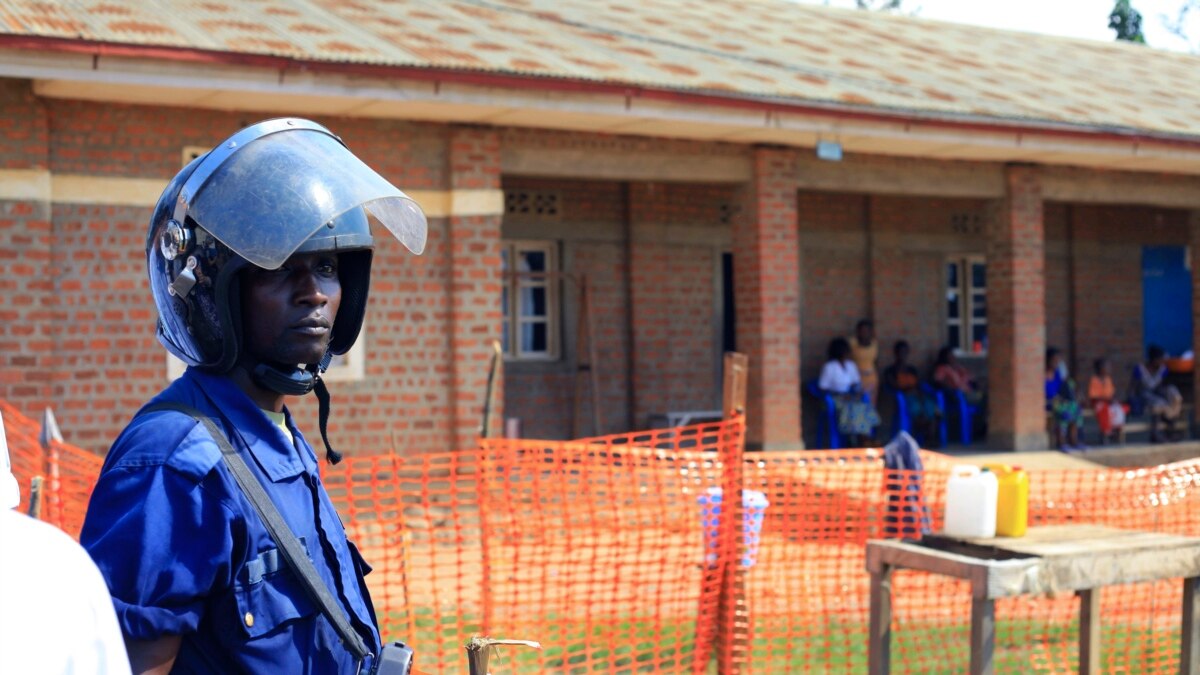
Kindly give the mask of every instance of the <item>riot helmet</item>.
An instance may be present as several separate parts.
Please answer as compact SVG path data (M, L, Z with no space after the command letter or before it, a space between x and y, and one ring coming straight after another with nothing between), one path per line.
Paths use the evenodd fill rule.
M331 357L348 352L358 337L366 310L373 243L368 214L412 252L419 255L424 248L427 229L425 216L414 201L352 154L337 136L319 124L298 118L281 118L248 126L189 164L166 186L152 214L146 245L148 274L159 316L156 335L166 349L188 365L223 374L241 362L259 385L282 394L301 395L316 387ZM250 265L269 270L279 269L294 253L332 252L338 254L342 299L325 357L317 364L296 364L294 369L263 363L246 363L241 318L239 271Z

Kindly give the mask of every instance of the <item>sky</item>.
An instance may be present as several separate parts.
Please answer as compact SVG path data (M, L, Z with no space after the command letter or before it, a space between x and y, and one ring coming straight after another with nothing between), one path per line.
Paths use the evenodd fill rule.
M1114 34L1108 27L1108 17L1114 4L1114 0L904 0L902 10L925 18L1008 29L1105 41L1114 40ZM1143 32L1152 47L1180 51L1189 51L1189 44L1170 33L1163 25L1163 16L1175 16L1183 0L1133 0L1132 5L1143 15ZM1200 11L1193 11L1188 24L1193 50L1200 48ZM854 8L854 0L801 0L807 2Z

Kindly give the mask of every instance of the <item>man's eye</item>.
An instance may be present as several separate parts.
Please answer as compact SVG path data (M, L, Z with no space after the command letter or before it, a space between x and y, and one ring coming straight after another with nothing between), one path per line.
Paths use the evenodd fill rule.
M335 261L329 260L324 260L318 266L318 272L324 275L331 276L337 274L337 265Z

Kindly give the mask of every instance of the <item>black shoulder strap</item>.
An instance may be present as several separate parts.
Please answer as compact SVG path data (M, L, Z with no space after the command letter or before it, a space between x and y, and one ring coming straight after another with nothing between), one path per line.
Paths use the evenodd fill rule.
M204 425L221 450L225 464L267 528L282 556L301 581L312 599L331 622L352 654L361 662L370 652L361 637L352 627L339 604L321 579L303 547L283 519L275 505L242 457L232 446L219 426L209 417L189 406L173 403L158 403L144 408L138 415L161 411L175 411L191 416Z

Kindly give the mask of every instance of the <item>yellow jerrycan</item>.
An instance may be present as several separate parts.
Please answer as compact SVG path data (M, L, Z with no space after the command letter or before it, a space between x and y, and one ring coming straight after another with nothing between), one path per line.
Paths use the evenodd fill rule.
M996 536L1013 537L1023 537L1027 531L1029 492L1030 484L1028 474L1019 466L1010 466L1002 464L988 464L985 466L997 476L998 486L996 528Z

